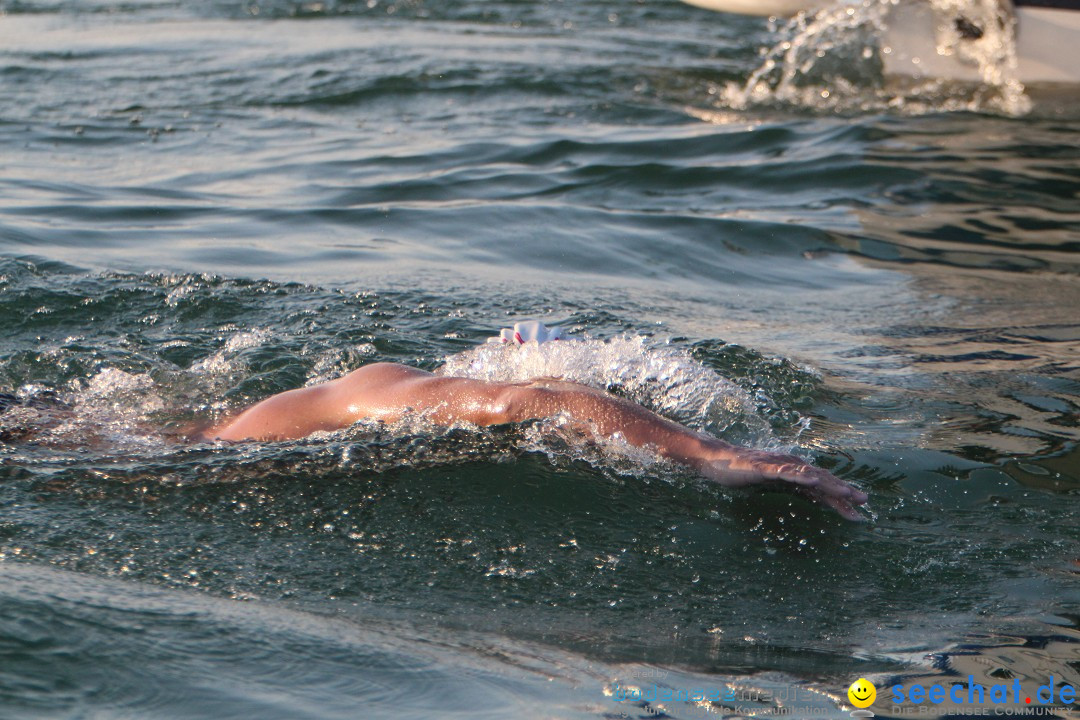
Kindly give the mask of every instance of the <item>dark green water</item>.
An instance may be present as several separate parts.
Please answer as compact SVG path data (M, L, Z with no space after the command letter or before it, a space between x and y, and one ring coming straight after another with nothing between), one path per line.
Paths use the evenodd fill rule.
M899 677L973 672L1038 681L1080 682L1080 529L1080 108L1074 88L1030 88L1032 113L1016 118L997 113L992 88L896 89L873 75L824 108L773 97L736 110L723 99L750 77L777 38L762 21L709 14L675 3L374 2L0 2L0 300L0 389L24 401L0 416L0 718L186 718L655 717L658 707L618 701L612 689L635 681L775 695L797 686L820 717L848 717L843 692L861 674L884 686ZM506 379L534 367L614 388L670 416L740 443L797 450L870 493L871 522L851 525L783 492L726 492L638 455L563 445L536 426L490 430L364 427L289 444L218 447L180 442L184 426L379 359ZM583 343L514 359L472 349L504 325L524 316L560 324ZM738 706L664 705L669 717L740 716L775 706L760 699Z

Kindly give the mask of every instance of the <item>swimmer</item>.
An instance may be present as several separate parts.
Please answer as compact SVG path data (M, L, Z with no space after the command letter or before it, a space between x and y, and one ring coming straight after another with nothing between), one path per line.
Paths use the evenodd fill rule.
M527 382L510 383L441 376L401 364L382 362L366 365L337 380L276 394L254 405L224 423L201 433L197 439L213 441L276 441L302 438L318 431L343 429L365 418L394 423L409 414L421 414L437 424L469 423L481 426L515 423L561 415L579 423L582 430L608 437L618 435L634 446L649 448L668 459L688 466L704 477L727 487L774 482L785 484L853 521L863 519L854 506L866 503L867 495L826 471L816 467L795 456L741 448L662 417L637 404L581 384L553 378L537 378ZM505 331L496 341L521 343L558 338L557 330L522 327L527 337L516 331Z

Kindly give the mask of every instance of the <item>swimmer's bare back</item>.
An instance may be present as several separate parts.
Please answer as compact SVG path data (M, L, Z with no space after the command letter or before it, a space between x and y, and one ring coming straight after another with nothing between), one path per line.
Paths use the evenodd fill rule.
M301 438L318 431L330 431L346 427L364 418L395 422L407 414L419 413L437 424L470 423L483 426L550 417L563 413L582 423L583 427L608 437L617 434L633 445L651 448L663 456L692 467L705 477L728 487L775 481L788 483L812 499L831 507L847 519L863 519L853 506L865 503L868 496L835 476L796 457L741 448L666 419L637 404L577 383L545 378L525 383L504 383L435 375L426 371L395 363L374 363L336 380L275 395L254 405L227 422L202 434L206 439L234 441L274 441Z

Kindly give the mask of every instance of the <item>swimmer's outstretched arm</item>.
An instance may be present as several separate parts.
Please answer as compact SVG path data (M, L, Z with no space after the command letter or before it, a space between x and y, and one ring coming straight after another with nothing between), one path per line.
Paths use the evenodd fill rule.
M390 363L376 363L357 370L338 380L273 396L249 408L224 425L204 433L206 438L225 440L283 440L303 437L317 431L344 428L366 417L392 422L414 412L441 424L466 423L489 425L516 422L565 414L603 436L619 435L635 446L654 448L661 455L692 467L709 479L729 487L774 481L790 483L805 494L850 519L862 519L853 506L865 503L867 496L835 476L796 457L741 448L667 420L637 404L576 383L547 379L523 383L500 383L439 376L414 368Z

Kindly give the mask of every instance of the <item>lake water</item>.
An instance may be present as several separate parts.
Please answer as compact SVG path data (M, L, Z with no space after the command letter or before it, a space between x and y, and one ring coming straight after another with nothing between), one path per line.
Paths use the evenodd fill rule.
M0 13L0 390L19 399L0 418L0 718L559 718L771 716L848 717L847 686L860 675L883 687L918 678L1080 682L1080 103L1075 88L1027 88L1024 113L996 87L897 86L858 66L847 47L831 50L792 87L746 87L786 31L763 20L713 14L674 2L291 1L3 0ZM506 379L528 366L602 385L734 442L801 453L869 493L869 523L847 523L785 492L722 490L642 455L563 442L536 426L491 430L364 427L293 443L221 447L180 442L183 426L379 359ZM562 325L577 344L510 354L472 349L500 328L527 316ZM624 688L653 685L676 690L721 689L726 702L625 700Z

